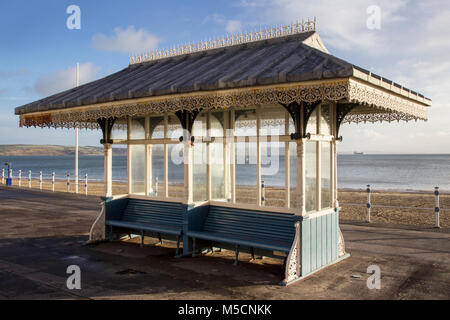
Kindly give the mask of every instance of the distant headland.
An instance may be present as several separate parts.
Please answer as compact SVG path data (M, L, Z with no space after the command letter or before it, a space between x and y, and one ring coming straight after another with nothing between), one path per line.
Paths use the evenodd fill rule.
M18 145L0 145L0 156L66 156L75 154L75 146L42 145ZM103 147L83 146L79 146L79 156L103 156ZM126 148L113 148L113 155L126 155Z

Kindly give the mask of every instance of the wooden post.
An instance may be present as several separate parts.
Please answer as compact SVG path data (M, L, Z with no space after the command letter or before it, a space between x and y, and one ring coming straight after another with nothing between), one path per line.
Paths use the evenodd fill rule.
M168 173L169 153L169 145L166 143L164 143L164 165L163 163L164 171L164 198L168 198L169 196L169 178ZM166 112L164 115L164 139L168 139L169 135L168 130L169 123L168 125L168 115Z
M21 186L22 172L22 170L19 170L18 177L18 185L20 189Z
M127 176L128 194L131 194L133 190L132 189L132 166L131 168L132 162L131 145L129 144L127 146ZM127 121L127 141L130 142L131 138L132 124L132 118L128 116ZM104 145L105 151L104 159L105 159L105 192L105 196L108 197L107 192L107 167L106 163L107 159L107 149L106 145ZM108 137L108 129L106 125L105 132L105 136Z
M42 189L43 184L42 171L40 171L39 180L39 187L41 191Z
M286 142L285 143L285 193L286 191L285 198L285 202L286 202L285 206L286 208L290 208L291 207L290 192L291 187L290 174L290 142L288 141ZM289 134L289 125L290 117L289 113L285 110L285 131L284 133L287 137Z
M257 121L257 142L256 140L257 148L257 191L257 206L261 206L262 193L261 188L261 151L260 134L261 124L260 113L260 109L259 107L256 111Z
M193 155L191 141L191 134L189 130L185 129L183 134L184 150L184 175L185 199L185 203L189 205L193 202L193 172L192 168L193 162ZM190 118L186 117L186 124L185 128L190 128L189 127L189 119Z
M104 191L105 197L112 197L112 145L108 143L105 143L104 146Z
M152 177L151 173L152 161L151 151L152 145L150 144L146 144L145 147L145 195L147 196L151 194L152 192ZM145 120L145 139L147 140L151 139L150 132L150 117L146 115Z
M32 187L32 174L31 170L29 170L28 175L28 185L31 190Z
M299 211L299 215L304 216L306 215L306 204L305 193L306 189L305 176L306 171L305 168L305 147L306 141L302 138L297 141L297 204Z
M212 188L211 167L211 135L210 137L211 131L211 111L207 112L206 123L206 135L205 140L207 140L201 143L205 143L206 151L206 196L208 201L212 200ZM202 162L204 160L203 156L202 158Z
M231 201L234 205L236 202L236 169L235 171L236 166L235 161L236 163L235 148L235 109L233 108L230 113L230 132L229 136L230 142L230 164L231 186Z

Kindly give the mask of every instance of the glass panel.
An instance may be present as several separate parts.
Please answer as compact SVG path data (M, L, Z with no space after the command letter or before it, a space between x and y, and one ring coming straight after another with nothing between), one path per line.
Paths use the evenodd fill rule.
M261 142L261 178L265 186L265 206L278 207L286 207L286 188L285 177L286 173L285 162L285 150L284 143L270 141L272 142Z
M122 120L118 121L116 121L116 122L112 129L111 135L111 139L123 140L127 140L127 128L126 121Z
M163 115L158 117L150 117L150 135L151 139L161 139L165 138L164 135L164 119Z
M168 155L169 156L168 161L168 197L182 198L184 195L184 146L181 142L180 144L168 145L169 150Z
M130 137L135 140L138 139L145 139L145 118L132 118L131 123L131 133Z
M224 116L223 112L212 112L211 115L211 121L210 136L213 137L223 137L224 135Z
M256 137L254 137L250 143L238 141L235 145L235 163L236 199L236 203L257 204L257 187L256 183L257 177L257 156L256 158L257 150Z
M224 183L225 177L224 154L224 140L222 137L224 136L223 119L223 112L212 112L210 116L210 124L211 122L210 135L213 137L217 137L213 143L210 143L210 156L211 162L210 166L211 174L211 195L212 199L217 200L225 200L225 187Z
M145 145L130 145L131 161L131 194L145 194Z
M207 192L206 188L207 184L206 149L206 143L202 143L200 138L195 140L193 150L193 163L192 167L193 173L193 201L203 201L207 199ZM193 131L192 133L195 138L200 137L205 137L207 129L207 114L202 112L197 118L193 126Z
M320 133L326 135L331 135L331 128L330 109L330 105L328 104L323 104L321 107L321 114L320 129Z
M317 134L317 109L315 109L313 113L311 115L308 121L306 128L306 133L315 134Z
M331 207L331 146L329 142L322 142L321 145L321 208L324 209Z
M128 194L127 173L127 149L122 145L113 145L112 167L113 185L113 195L119 195ZM103 171L103 163L101 168Z
M263 135L270 135L270 136L274 135L276 136L285 134L286 114L285 109L281 106L270 106L266 107L262 107L260 114L261 123L260 134Z
M293 208L298 208L297 201L298 194L297 187L297 143L295 142L290 142L289 144L290 158L290 207Z
M257 124L256 109L250 109L248 110L235 110L235 133L234 131L235 136L256 136L257 132L256 128Z
M183 129L181 124L180 121L176 115L168 115L168 138L173 139L179 140L179 138L183 136Z
M163 197L165 188L164 187L164 145L160 144L150 145L151 151L151 169L150 167L151 175L151 183L149 192L150 196L158 197Z
M212 199L217 200L225 200L225 192L224 181L225 177L224 156L224 146L223 141L218 141L210 144L211 160L211 193ZM222 140L222 138L218 139Z
M305 168L306 189L305 191L306 211L308 212L317 210L316 202L317 178L316 162L317 158L317 142L306 142L305 163L306 161Z

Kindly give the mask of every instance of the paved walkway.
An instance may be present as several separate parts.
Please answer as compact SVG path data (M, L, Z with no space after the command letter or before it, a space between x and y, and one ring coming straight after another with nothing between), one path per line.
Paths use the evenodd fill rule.
M282 279L282 267L278 261L267 259L250 262L248 256L243 255L239 266L233 267L233 253L223 252L196 258L174 259L174 244L169 243L163 247L152 246L157 240L148 239L148 246L142 249L133 242L107 243L95 246L84 246L89 229L100 209L98 198L80 196L22 191L0 187L0 299L61 299L65 298L86 299L318 299L450 299L450 233L379 225L371 226L345 223L341 225L351 258L317 273L310 277L289 287L281 287L276 284ZM82 272L82 290L74 291L66 289L66 270L69 265L79 265ZM381 290L369 290L366 285L367 267L373 264L378 265L382 272Z

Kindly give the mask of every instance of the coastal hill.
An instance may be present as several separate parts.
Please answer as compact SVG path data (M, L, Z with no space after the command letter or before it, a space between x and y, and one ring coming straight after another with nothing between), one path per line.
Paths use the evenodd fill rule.
M42 145L0 145L0 156L58 156L75 155L75 147L73 146ZM104 156L103 147L83 146L79 146L79 156ZM126 148L113 148L113 155L126 155L127 153Z

